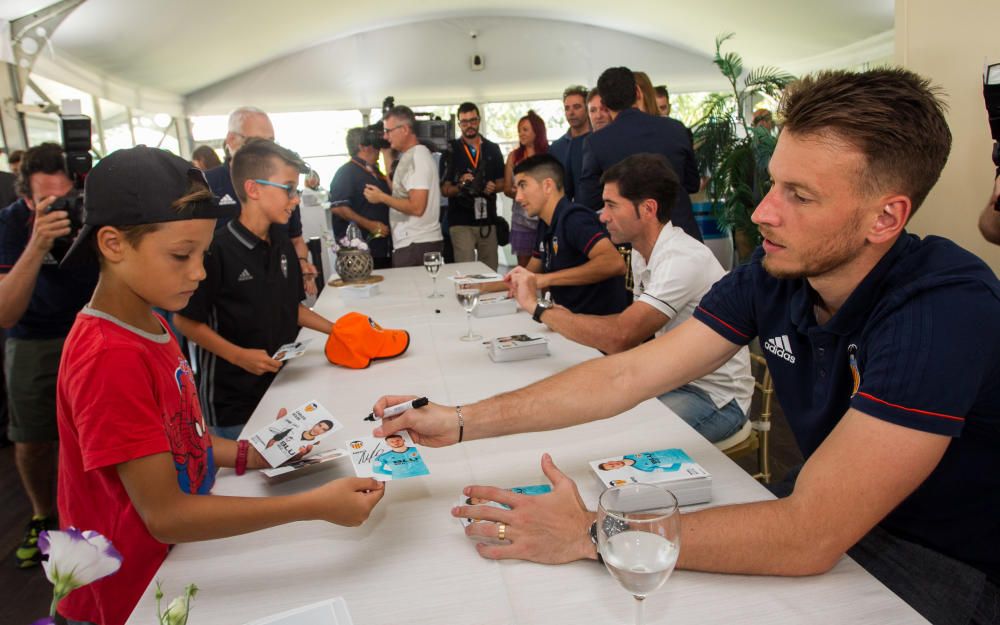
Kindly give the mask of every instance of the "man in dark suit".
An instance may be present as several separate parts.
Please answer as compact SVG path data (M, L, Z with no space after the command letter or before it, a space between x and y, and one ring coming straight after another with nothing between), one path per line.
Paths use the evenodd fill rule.
M624 66L606 69L599 78L597 86L605 105L611 112L613 121L601 131L592 133L584 140L582 173L575 200L598 211L603 205L600 179L603 172L627 157L639 153L653 153L665 156L677 175L685 192L678 193L677 201L671 212L671 222L699 241L703 239L694 217L688 193L698 192L700 179L689 134L682 123L672 118L651 116L632 107L636 101L636 84L632 71Z

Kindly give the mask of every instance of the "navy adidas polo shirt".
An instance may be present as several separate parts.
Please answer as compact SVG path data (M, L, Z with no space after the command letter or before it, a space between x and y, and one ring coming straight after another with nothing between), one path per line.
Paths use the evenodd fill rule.
M813 312L813 292L805 279L776 279L762 268L763 251L759 248L750 261L721 279L703 299L693 315L728 340L743 346L759 335L775 385L775 391L805 458L811 456L849 408L895 424L953 438L942 459L924 483L879 524L889 532L965 562L1000 580L1000 282L980 259L944 238L903 235L850 295L839 311L826 324L818 325Z
M95 256L91 254L82 262L68 268L59 267L58 260L69 248L69 239L59 239L43 260L26 310L17 323L6 332L8 337L19 339L36 340L57 338L67 336L77 314L90 299L97 283L99 266ZM30 241L33 225L33 212L23 199L19 199L0 211L0 275L9 273L23 253Z
M239 216L242 206L239 197L236 193L232 180L229 160L223 164L204 173L211 190L220 200L220 205L235 204L237 210L234 217L218 218L216 227L218 231L231 220ZM279 227L286 231L290 238L295 238L303 236L300 207L296 205L287 224L279 224Z
M609 237L594 211L585 206L572 203L564 196L555 207L550 225L540 219L538 226L538 246L533 256L541 260L544 274L582 265L589 260L588 254L599 241ZM554 301L575 313L601 315L620 313L629 305L632 295L626 290L624 276L615 276L593 284L566 286L551 286L550 290Z

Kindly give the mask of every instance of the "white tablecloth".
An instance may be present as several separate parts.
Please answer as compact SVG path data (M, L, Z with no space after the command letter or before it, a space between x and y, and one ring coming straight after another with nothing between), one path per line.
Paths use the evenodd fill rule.
M449 512L466 484L486 484L506 487L546 482L538 464L542 452L551 452L558 466L576 480L586 503L593 509L601 489L586 461L627 452L681 446L713 475L714 505L769 499L769 492L657 401L652 399L615 418L556 431L511 436L422 451L432 475L388 484L386 496L361 528L345 528L321 522L296 523L233 538L175 546L157 574L169 596L194 581L200 588L189 625L231 625L335 596L344 596L356 625L397 624L602 624L631 622L632 599L599 564L588 561L559 566L482 560ZM600 354L549 332L551 357L511 363L492 363L482 344L461 342L466 324L447 275L484 271L482 264L445 265L437 284L445 299L428 299L432 282L421 267L384 271L378 297L343 301L335 288L326 288L315 309L332 320L353 309L368 314L384 327L407 329L412 342L404 356L355 371L329 365L322 354L323 337L305 329L301 337L316 336L306 355L284 366L245 430L252 433L272 419L280 407L291 408L316 398L347 426L333 436L341 447L353 436L370 434L372 423L362 421L379 395L390 393L425 395L437 403L465 403L521 386ZM926 622L915 612L846 556L829 574L808 578L751 577L679 571L645 603L648 623L886 624ZM230 469L221 470L214 491L218 495L262 496L295 493L351 471L348 461L335 469L273 486L256 473L237 478ZM486 337L544 330L523 311L515 315L473 320L473 327ZM152 623L154 606L152 585L134 611L130 624Z

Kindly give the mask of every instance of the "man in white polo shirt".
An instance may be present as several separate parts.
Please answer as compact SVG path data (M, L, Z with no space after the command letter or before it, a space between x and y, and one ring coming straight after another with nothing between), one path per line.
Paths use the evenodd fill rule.
M604 207L601 218L615 244L630 243L633 247L631 258L634 281L634 302L620 314L599 316L576 314L561 306L550 306L537 299L534 275L518 267L512 271L509 280L520 307L535 312L535 318L567 338L611 354L631 349L651 337L667 332L689 318L700 299L725 272L709 249L670 223L670 211L679 188L678 178L664 157L652 154L638 154L627 158L607 170L602 177ZM660 400L712 442L727 438L739 430L746 421L753 389L748 350L744 347L718 369L688 384L660 396Z
M395 106L383 118L384 136L392 148L402 153L393 175L391 197L374 185L366 185L364 195L367 201L374 204L382 203L390 206L389 217L394 250L392 258L393 267L419 266L423 264L423 253L443 250L443 236L439 221L440 211L440 184L438 168L428 148L420 144L415 131L415 118L412 110L404 106Z

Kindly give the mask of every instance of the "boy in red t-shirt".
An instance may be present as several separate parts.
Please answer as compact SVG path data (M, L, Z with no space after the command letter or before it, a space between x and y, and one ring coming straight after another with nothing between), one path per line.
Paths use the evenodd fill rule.
M236 467L236 472L267 466L247 442L213 438L205 427L190 367L162 318L151 309L181 310L204 277L203 257L210 244L217 217L226 216L228 209L217 205L202 174L182 159L163 151L141 146L111 154L96 166L87 178L85 225L63 262L71 263L96 249L101 265L100 279L91 303L78 315L63 352L57 389L57 410L60 441L58 504L62 526L97 531L108 537L124 558L119 572L73 592L60 603L59 611L70 620L122 625L166 556L170 543L222 538L299 520L324 520L344 525L360 525L384 494L382 484L370 479L344 478L298 495L271 498L201 497L212 489L216 466Z

